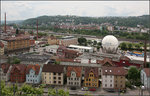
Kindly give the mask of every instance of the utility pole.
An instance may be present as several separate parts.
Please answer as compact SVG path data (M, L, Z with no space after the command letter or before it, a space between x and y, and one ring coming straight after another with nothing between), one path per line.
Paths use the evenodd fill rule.
M4 30L6 34L6 11L5 13L5 27Z
M38 18L37 20L37 41L38 39Z
M147 40L145 38L144 47L144 62L143 66L144 68L147 67L146 64L147 54L146 50L147 52Z

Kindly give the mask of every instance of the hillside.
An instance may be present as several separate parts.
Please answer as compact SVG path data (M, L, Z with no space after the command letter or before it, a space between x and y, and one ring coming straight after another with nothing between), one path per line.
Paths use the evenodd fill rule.
M135 27L137 26L137 24L145 26L143 27L148 27L150 24L150 15L137 16L123 17L87 17L71 16L63 16L57 15L59 16L42 16L35 18L31 18L23 21L22 24L25 25L35 25L36 23L36 19L38 19L39 23L39 25L46 25L44 24L49 25L56 24L56 25L60 23L74 23L75 25L80 24L90 24L92 23L97 24L106 23L110 23L114 25L120 26Z

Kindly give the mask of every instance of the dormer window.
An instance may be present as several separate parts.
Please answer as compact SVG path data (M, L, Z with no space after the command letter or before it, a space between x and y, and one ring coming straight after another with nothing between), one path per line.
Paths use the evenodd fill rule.
M122 62L125 63L125 61Z
M112 70L109 71L112 72Z
M107 72L107 70L104 71Z

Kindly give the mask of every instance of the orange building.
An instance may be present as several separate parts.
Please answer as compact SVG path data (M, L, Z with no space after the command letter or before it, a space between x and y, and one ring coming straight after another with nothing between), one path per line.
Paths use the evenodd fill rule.
M59 40L55 37L54 36L50 36L49 38L48 36L47 42L48 40L48 44L53 45L58 45L59 44Z
M17 37L13 37L5 38L3 41L3 42L5 46L5 50L6 52L15 51L17 50L30 48L30 40L29 36L19 36Z

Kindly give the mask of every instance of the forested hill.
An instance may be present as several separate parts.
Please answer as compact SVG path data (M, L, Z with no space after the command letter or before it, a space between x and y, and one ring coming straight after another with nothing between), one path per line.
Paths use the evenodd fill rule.
M74 23L75 25L80 24L89 24L93 23L95 24L108 23L118 26L134 27L138 26L137 25L137 24L142 25L145 27L149 27L150 23L150 15L137 16L121 17L87 17L71 16L63 16L57 15L59 16L41 16L36 18L31 18L23 21L22 24L25 25L35 25L36 23L36 19L38 18L39 24L39 25L43 24L41 25L49 25L63 23Z

